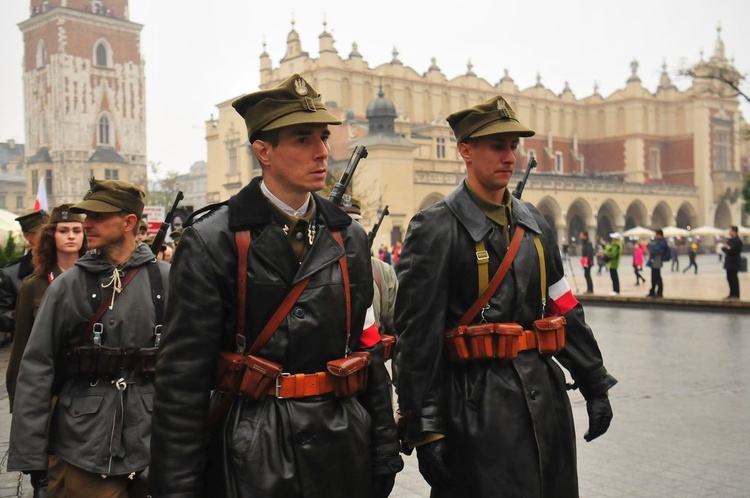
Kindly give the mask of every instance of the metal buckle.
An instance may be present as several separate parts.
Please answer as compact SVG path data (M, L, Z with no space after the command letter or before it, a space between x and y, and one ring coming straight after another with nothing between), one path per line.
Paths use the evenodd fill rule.
M156 325L154 329L155 339L154 345L155 347L159 347L161 335L161 331L162 325L160 324Z
M476 254L477 261L481 263L485 263L489 261L489 255L487 250L480 250L482 251L477 251Z
M280 396L280 384L281 380L279 380L283 377L290 377L293 375L292 374L284 372L278 377L276 377L275 382L275 392L274 394L276 398L281 399L287 399L284 397Z
M101 323L95 323L93 327L93 332L94 336L93 339L94 345L99 346L101 345L102 336L103 332L103 324Z

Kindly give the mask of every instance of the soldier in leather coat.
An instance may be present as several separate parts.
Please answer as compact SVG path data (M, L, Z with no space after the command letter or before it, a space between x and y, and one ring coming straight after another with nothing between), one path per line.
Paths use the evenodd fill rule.
M457 139L458 151L467 166L467 179L441 201L419 213L411 220L398 265L399 289L396 304L396 328L401 332L396 347L399 401L407 449L416 447L420 471L432 488L432 497L577 497L578 491L573 418L563 373L550 353L541 353L541 341L532 329L540 318L559 316L565 319L565 346L553 356L569 371L587 401L590 424L585 439L590 440L606 432L612 415L606 392L617 382L605 369L596 340L584 320L584 313L565 280L562 262L552 231L539 211L512 196L507 188L515 163L519 137L529 137L535 133L521 124L506 100L500 96L447 117ZM467 321L471 324L484 323L518 328L516 357L498 348L495 357L470 356L466 362L453 361L445 338L489 286L488 304ZM520 244L508 272L493 292L486 278L495 275L518 234Z
M157 370L149 492L155 497L249 497L262 496L350 498L356 496L386 497L391 491L396 473L402 468L378 328L365 326L365 315L374 295L367 239L364 230L336 206L313 193L324 186L327 169L329 125L341 123L325 109L319 94L301 77L295 74L276 88L249 94L232 103L246 121L250 141L263 170L263 178L256 178L227 202L207 208L208 214L186 222L169 276L177 297L170 302ZM220 352L244 354L296 284L308 278L308 283L257 356L283 366L284 376L275 379L282 390L285 383L296 383L296 389L286 396L271 388L260 401L242 391L221 414L215 427L209 427L209 401ZM325 378L327 363L345 356L349 350L370 352L369 381L365 392L352 397L337 397L319 384L308 390L300 384L312 377ZM250 231L246 272L244 330L235 330L239 312L237 232ZM346 278L351 302L347 312ZM213 391L219 407L223 394ZM210 443L206 443L205 431L210 430ZM241 331L248 344L237 339ZM346 260L348 272L340 266Z

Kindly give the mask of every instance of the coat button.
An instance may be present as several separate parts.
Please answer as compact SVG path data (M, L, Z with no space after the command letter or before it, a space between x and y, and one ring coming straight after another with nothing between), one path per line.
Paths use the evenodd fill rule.
M110 326L114 326L116 322L114 319L110 319L109 324Z
M535 389L530 392L530 396L532 400L536 400L541 394L542 393L538 390Z
M296 442L300 445L305 445L309 443L310 441L310 436L305 432L300 432L295 436Z
M302 232L298 232L295 234L295 238L298 240L302 240L303 236L303 234Z
M305 312L303 308L299 306L298 306L294 308L293 312L294 316L298 318L302 318L305 316Z

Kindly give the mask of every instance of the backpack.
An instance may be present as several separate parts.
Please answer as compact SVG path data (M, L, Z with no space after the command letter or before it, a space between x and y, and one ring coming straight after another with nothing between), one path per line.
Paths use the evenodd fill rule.
M667 245L665 252L664 250L662 256L662 261L664 262L672 260L671 259L671 247L670 249Z

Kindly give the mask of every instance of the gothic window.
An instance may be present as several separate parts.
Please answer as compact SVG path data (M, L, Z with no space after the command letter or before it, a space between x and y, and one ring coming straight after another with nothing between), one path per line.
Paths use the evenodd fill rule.
M729 128L721 126L715 126L714 131L714 170L719 171L731 171L731 133Z
M562 173L563 171L564 166L563 161L563 153L558 151L556 152L555 153L555 171L558 173Z
M101 67L111 67L113 59L112 54L111 48L105 40L101 39L95 44L94 51L94 65Z
M119 180L119 170L117 169L105 169L105 180Z
M31 171L31 173L32 181L30 187L32 189L32 193L33 195L36 191L35 190L38 186L39 181L38 170L35 169Z
M660 151L657 147L652 147L649 151L649 177L656 179L661 178L660 155Z
M105 114L100 117L98 124L98 143L101 145L111 145L110 136L110 124L108 116Z
M53 183L52 170L46 170L45 179L46 192L48 196L53 194Z
M46 48L43 40L40 40L37 47L36 60L36 68L40 68L46 65Z

